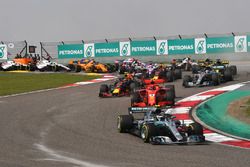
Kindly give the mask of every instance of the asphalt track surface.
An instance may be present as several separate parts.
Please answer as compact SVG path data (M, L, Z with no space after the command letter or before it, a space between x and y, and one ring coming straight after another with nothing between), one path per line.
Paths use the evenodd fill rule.
M106 166L129 167L145 167L149 166L160 167L173 166L184 167L189 166L196 167L221 167L232 166L245 167L250 165L250 150L225 146L214 143L207 143L203 145L185 145L157 146L143 143L141 139L131 135L118 133L116 127L116 119L119 114L126 114L130 101L129 97L101 99L97 96L99 88L100 83L63 89L5 98L0 98L0 167L77 167L84 166L97 167ZM174 83L176 87L176 93L179 99L210 89L215 87L192 88L184 89L181 85L182 79ZM250 80L250 76L246 71L250 72L250 67L248 63L238 63L239 74L234 81L220 86L228 85L244 81Z

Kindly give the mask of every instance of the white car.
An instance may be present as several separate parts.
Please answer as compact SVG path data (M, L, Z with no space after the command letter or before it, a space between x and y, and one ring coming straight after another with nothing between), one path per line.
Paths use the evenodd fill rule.
M37 69L40 71L55 71L53 72L60 71L70 71L72 70L68 67L62 64L59 64L55 62L53 62L46 60L40 60L42 61L38 61L36 65Z

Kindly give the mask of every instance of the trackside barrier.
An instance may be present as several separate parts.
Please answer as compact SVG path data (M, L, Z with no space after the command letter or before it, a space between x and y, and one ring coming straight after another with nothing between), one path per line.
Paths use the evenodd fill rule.
M11 60L18 56L22 56L22 57L26 55L27 55L27 42L25 41L0 41L0 62L8 60Z

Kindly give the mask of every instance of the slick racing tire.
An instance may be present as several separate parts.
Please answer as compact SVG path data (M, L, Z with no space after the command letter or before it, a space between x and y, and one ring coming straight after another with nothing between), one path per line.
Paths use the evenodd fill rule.
M122 65L119 70L119 74L124 74L126 70L124 66L123 68Z
M188 83L192 81L192 80L191 76L187 75L185 75L183 79L183 84L182 85L186 88L190 87L189 86L189 84Z
M132 94L131 102L131 106L134 106L135 103L139 103L143 101L142 100L140 96L139 92L134 92L133 96Z
M30 63L27 67L27 70L30 71L35 71L35 67L36 69L35 65L31 64Z
M230 68L226 68L224 72L224 77L225 81L232 81L233 80L233 76L232 72Z
M78 65L74 65L73 70L71 70L77 73L81 71L81 66Z
M182 70L180 69L175 69L174 71L174 75L175 77L173 78L177 79L181 79L182 77Z
M231 69L232 75L237 75L237 67L234 65L233 65L229 67Z
M174 91L170 90L169 89L166 93L165 100L171 102L170 106L171 105L172 107L175 103L175 95Z
M108 91L109 89L107 84L103 84L100 86L99 97L103 97L103 93L108 93Z
M141 135L140 133L142 140L146 143L148 143L152 137L157 136L157 128L153 123L151 124L144 124L141 129Z
M167 71L166 73L166 77L168 82L173 82L174 78L173 72L171 71Z
M198 135L203 136L203 128L200 124L195 122L196 123L191 123L188 127L188 132L187 130L188 136L194 135Z
M59 70L57 65L53 65L55 66L52 66L52 70L53 72L57 72Z
M68 66L72 72L73 71L75 70L75 65L73 64L68 64Z
M165 89L166 88L170 89L171 93L172 91L175 99L176 96L175 91L175 86L173 85L165 85Z
M129 87L130 91L131 94L135 93L137 86L135 82L131 82L133 83L130 83Z
M211 75L213 85L216 86L220 84L220 80L219 75L218 73L213 73L212 76Z
M164 79L166 76L166 72L164 71L160 71L159 75L158 76L159 79Z
M127 132L128 131L132 128L133 124L133 116L131 115L119 115L117 119L117 126L118 132L123 133Z

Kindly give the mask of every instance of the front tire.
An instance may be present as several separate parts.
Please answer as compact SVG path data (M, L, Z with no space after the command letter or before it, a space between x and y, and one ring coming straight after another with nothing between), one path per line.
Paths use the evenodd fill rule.
M128 131L132 128L133 124L133 116L131 115L119 115L117 119L117 126L118 132L123 133L127 132Z
M109 93L108 92L109 89L107 84L103 84L100 86L99 97L103 97L104 92L105 93Z
M185 75L183 79L183 86L186 88L190 87L189 86L189 82L192 82L192 77L188 75Z
M144 124L141 129L141 136L142 140L146 143L148 143L152 137L157 136L157 127L153 124Z
M52 70L53 72L57 72L59 70L57 65L53 65L55 66L52 66Z

